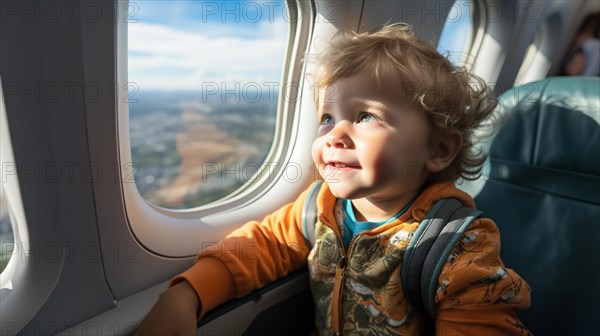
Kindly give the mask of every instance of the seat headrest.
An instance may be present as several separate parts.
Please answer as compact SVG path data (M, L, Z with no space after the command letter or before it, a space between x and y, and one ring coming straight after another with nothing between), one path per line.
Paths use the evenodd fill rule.
M530 179L530 167L538 168L549 174L543 177L547 179L554 172L570 174L582 184L588 183L578 177L585 175L600 177L600 77L554 77L516 87L505 92L499 99L499 104L494 113L498 121L499 130L494 136L479 144L484 153L488 154L488 160L484 163L482 178L472 182L459 180L456 185L475 197L481 190L490 176L499 176L504 179L503 164L512 166L506 172L510 171L513 176Z
M505 123L494 139L489 153L494 159L508 160L525 164L599 176L600 172L600 106L600 78L580 77L557 77L530 83L511 89L501 96L498 112Z

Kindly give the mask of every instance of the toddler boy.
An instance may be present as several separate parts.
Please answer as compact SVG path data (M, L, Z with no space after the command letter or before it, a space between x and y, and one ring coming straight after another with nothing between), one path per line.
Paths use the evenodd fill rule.
M453 186L456 179L477 177L485 158L473 152L474 130L491 115L496 103L482 80L454 66L427 43L416 38L408 25L385 25L376 32L359 34L342 32L335 36L328 51L320 56L316 81L319 85L318 111L320 126L312 148L313 159L324 182L317 195L318 218L315 228L315 246L309 251L303 234L302 213L308 191L259 222L251 222L234 231L214 248L200 253L194 266L176 277L138 329L138 334L155 334L194 333L197 320L214 307L230 299L242 296L308 264L316 316L316 324L320 335L417 335L434 328L437 335L528 335L529 331L518 320L514 310L528 308L530 304L530 287L512 270L505 267L499 256L500 240L498 229L492 219L477 218L458 242L443 267L437 282L436 300L438 311L435 326L413 308L405 297L401 280L402 260L411 237L434 203L439 199L453 197L474 209L473 198ZM260 258L245 258L235 251L246 244L252 244Z

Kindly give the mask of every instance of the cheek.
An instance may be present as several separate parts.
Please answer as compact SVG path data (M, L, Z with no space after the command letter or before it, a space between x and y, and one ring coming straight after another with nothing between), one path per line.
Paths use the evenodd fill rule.
M311 150L312 160L313 158L313 163L318 163L322 161L322 142L321 138L316 138L313 142Z
M428 156L427 148L421 137L406 135L404 136L398 136L389 140L386 146L382 149L374 163L384 171L389 172L391 167L392 170L408 165L412 167L418 166L422 166L426 157Z
M412 167L422 167L427 157L427 148L418 142L411 143L412 144L398 148L399 153L398 153L396 158L396 162L400 162L401 164L408 165Z
M357 153L361 163L367 169L363 172L366 174L372 174L371 177L376 179L383 176L388 175L391 168L390 167L394 165L398 157L397 147L390 143L389 139L380 139L373 138L365 140L362 147L356 149L361 153Z

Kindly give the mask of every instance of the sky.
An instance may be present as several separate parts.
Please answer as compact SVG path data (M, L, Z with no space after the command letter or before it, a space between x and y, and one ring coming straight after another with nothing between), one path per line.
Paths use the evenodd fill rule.
M472 1L467 1L457 0L451 8L443 31L439 41L437 50L444 55L446 55L454 64L460 64L465 56L464 51L473 36L472 26L473 28L472 16L469 11L472 7Z
M130 4L127 27L128 31L128 81L136 83L140 89L169 90L197 90L215 83L233 89L236 82L243 86L248 83L255 83L276 82L280 80L284 54L288 41L289 18L283 0L269 1L184 1L132 0ZM440 52L452 51L448 54L452 61L460 64L460 56L470 38L472 25L468 11L469 6L459 0L452 8L438 46Z
M130 2L128 28L128 81L137 83L140 90L149 89L177 90L186 89L200 89L211 83L225 83L231 87L238 81L243 87L248 82L258 83L279 81L288 39L288 31L289 19L282 1L241 1L237 2L225 1L165 1L147 0Z

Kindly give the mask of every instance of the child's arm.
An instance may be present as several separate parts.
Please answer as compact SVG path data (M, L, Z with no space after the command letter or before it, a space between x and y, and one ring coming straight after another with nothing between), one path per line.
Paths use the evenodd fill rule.
M309 250L303 236L301 224L304 201L308 192L308 188L292 203L286 205L268 216L261 222L250 222L229 234L224 240L207 248L197 256L195 264L185 272L173 278L168 289L161 296L158 302L142 323L139 330L150 330L161 324L183 323L187 327L190 313L193 313L194 321L193 327L195 332L197 320L201 319L204 314L219 305L235 297L241 297L276 280L305 265ZM187 302L180 307L177 307L177 313L170 311L180 302ZM198 306L195 310L188 302L198 302ZM183 282L183 289L176 291ZM182 313L185 317L174 316Z
M516 309L528 309L530 305L530 287L522 278L511 269L505 267L499 256L500 250L500 239L498 230L495 223L491 219L484 218L476 221L462 237L445 264L439 277L436 298L438 305L438 312L436 324L436 334L440 336L461 335L530 335L529 331L521 323L516 316Z

